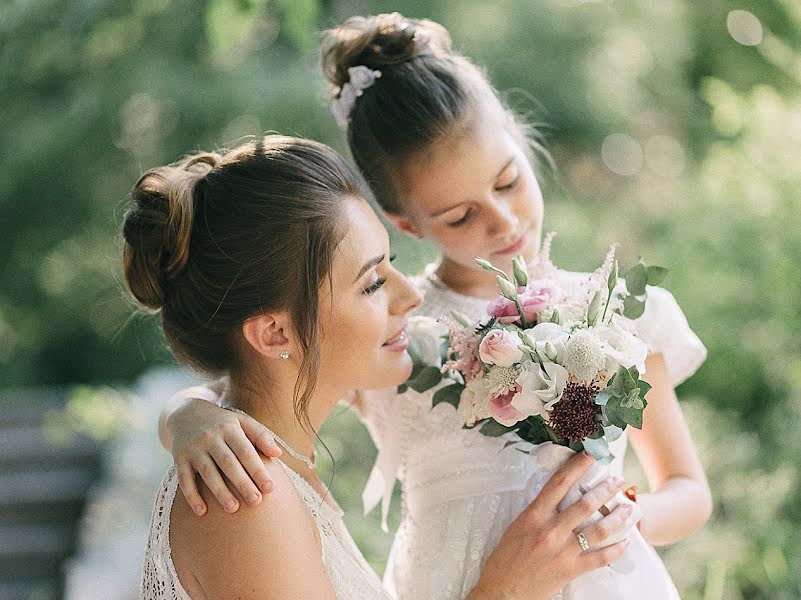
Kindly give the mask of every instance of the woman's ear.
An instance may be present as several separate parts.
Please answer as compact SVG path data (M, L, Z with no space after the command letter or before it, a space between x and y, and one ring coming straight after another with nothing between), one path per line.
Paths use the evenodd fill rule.
M267 358L283 358L288 355L290 341L285 332L285 327L289 325L285 318L278 314L264 314L250 318L242 324L242 333L248 344L257 352Z
M385 216L389 219L398 230L411 236L417 238L422 238L422 235L408 217L395 213L385 212Z

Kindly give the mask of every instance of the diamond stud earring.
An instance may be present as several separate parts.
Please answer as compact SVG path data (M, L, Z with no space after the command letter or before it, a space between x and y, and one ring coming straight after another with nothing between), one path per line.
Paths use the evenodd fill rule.
M279 353L279 358L283 360L287 360L289 357L289 352L285 350Z

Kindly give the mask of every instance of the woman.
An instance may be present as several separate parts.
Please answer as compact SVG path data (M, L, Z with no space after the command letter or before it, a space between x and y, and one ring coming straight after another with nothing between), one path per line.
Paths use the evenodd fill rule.
M174 354L188 366L207 375L228 377L229 387L222 403L263 424L286 451L283 460L265 461L264 467L277 485L265 501L229 514L216 505L199 521L178 490L176 469L169 469L156 499L145 557L141 591L143 598L327 598L374 599L389 597L344 528L341 512L315 473L313 449L316 431L347 390L389 387L403 382L411 371L405 327L407 313L421 301L412 284L389 264L388 235L364 198L360 179L335 152L319 143L271 135L222 156L206 152L144 174L132 192L133 206L125 216L123 261L127 285L139 304L160 314L162 327ZM624 549L625 541L598 551L581 552L573 530L621 487L620 479L605 481L561 514L555 506L592 461L581 455L562 471L504 536L471 593L470 598L548 598L564 581L614 560ZM619 510L581 533L595 544L622 526L626 516ZM211 492L203 485L200 492L208 501Z

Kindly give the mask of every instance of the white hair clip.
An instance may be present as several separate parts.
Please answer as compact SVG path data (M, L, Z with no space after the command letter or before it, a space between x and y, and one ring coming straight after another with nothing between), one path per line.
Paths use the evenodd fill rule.
M331 106L331 110L337 123L342 129L346 129L356 102L357 98L363 94L364 90L372 86L377 78L381 77L382 73L378 70L373 70L363 65L359 65L348 68L349 81L343 84L338 97L333 100Z

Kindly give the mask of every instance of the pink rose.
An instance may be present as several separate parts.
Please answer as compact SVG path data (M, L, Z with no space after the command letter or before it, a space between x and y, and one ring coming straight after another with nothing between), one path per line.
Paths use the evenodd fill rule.
M490 365L497 365L503 367L510 367L522 359L522 352L519 348L521 342L517 334L509 331L497 329L489 332L482 340L479 346L479 356L484 363Z
M557 288L552 282L545 280L537 280L530 283L526 286L518 289L518 300L529 325L535 322L540 312L556 299L558 292ZM499 322L506 324L512 323L521 324L520 317L516 303L502 296L500 296L488 305L487 311L489 315L498 318Z
M490 412L492 417L498 422L508 427L514 425L527 417L511 404L512 400L518 393L521 388L517 387L503 395L494 397L490 401Z

